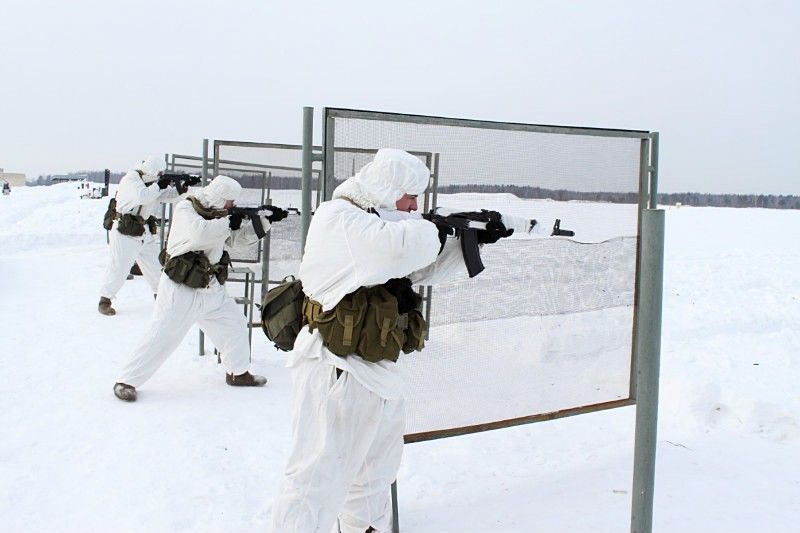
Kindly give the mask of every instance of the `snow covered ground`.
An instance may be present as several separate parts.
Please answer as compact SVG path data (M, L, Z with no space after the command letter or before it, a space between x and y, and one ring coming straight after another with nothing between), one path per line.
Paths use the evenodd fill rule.
M255 390L229 388L213 356L198 357L195 330L141 392L139 403L123 404L110 391L118 371L147 323L153 302L142 278L126 283L116 301L117 317L104 317L96 312L98 286L106 261L105 234L100 225L106 200L80 200L73 183L58 186L14 189L11 196L0 198L0 409L0 532L267 532L276 480L286 461L289 438L289 378L283 358L258 331L254 332L254 368L270 378L267 388ZM660 411L654 523L657 532L794 532L800 508L800 225L800 211L668 207ZM519 531L528 532L616 532L629 530L635 407L629 407L555 421L406 446L399 482L401 531L414 533ZM586 207L570 203L562 207L584 213Z

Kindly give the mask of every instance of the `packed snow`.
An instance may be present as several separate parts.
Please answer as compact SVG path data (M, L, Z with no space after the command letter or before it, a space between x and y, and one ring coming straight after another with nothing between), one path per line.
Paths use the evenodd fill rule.
M18 188L0 199L0 291L2 295L0 349L0 532L268 532L272 498L289 450L289 376L284 353L275 351L258 329L253 332L253 367L271 380L264 389L229 388L214 354L198 355L198 333L194 329L153 379L140 388L139 402L128 404L115 399L111 390L117 374L147 324L154 300L141 277L126 283L115 302L115 318L97 313L98 290L107 259L105 233L100 224L107 200L80 199L74 183L48 187ZM800 211L667 207L661 386L654 519L654 532L795 532L800 507L800 301ZM560 420L407 445L398 479L401 531L414 533L522 531L527 532L616 532L629 530L635 407L625 407ZM588 221L617 209L626 229L632 223L623 206L547 202L551 213L569 213ZM444 325L451 335L468 335L469 325ZM505 329L502 346L515 346Z

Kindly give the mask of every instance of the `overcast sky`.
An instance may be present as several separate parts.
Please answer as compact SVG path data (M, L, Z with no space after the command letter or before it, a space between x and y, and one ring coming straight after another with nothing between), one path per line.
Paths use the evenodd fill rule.
M662 191L800 194L800 43L800 1L770 1L437 1L365 2L180 1L0 0L0 168L33 176L84 169L124 169L148 153L201 153L202 138L301 143L302 106L340 107L502 121L651 130L661 132L660 187Z

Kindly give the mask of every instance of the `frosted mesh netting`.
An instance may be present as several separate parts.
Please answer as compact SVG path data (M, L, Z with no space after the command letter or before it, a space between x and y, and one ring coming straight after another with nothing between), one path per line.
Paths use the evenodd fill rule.
M287 218L273 225L268 237L260 243L245 250L237 249L235 256L253 260L258 256L259 246L263 246L269 256L269 280L277 281L288 275L295 275L299 267L301 234L301 219L299 212L301 205L302 170L302 152L300 146L262 143L238 143L234 141L217 141L215 145L219 160L217 164L219 171L237 179L243 185L243 193L236 205L253 207L267 203L286 209L291 208ZM317 201L319 184L319 162L312 171L312 206ZM245 168L250 169L240 174L235 170Z
M435 205L461 211L491 209L537 222L532 233L520 234L482 248L481 254L486 270L474 279L459 279L433 288L430 306L431 332L425 351L401 357L400 364L406 375L407 433L413 440L499 426L520 419L575 409L595 410L630 397L634 299L636 269L641 132L592 131L591 136L526 130L520 125L482 123L480 127L442 123L447 120L393 115L390 120L354 117L355 112L328 109L326 159L329 190L371 159L359 153L357 161L345 148L398 148L430 153L439 161ZM575 231L575 237L550 236L557 218L561 228Z

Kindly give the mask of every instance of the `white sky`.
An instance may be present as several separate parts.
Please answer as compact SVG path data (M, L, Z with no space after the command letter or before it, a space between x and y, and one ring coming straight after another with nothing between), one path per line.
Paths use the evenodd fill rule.
M324 2L216 1L72 1L0 0L0 167L30 176L84 169L124 169L148 153L200 153L203 138L301 143L302 106L328 106L528 123L642 129L661 132L660 191L800 194L799 148L800 96L800 1L480 1Z

